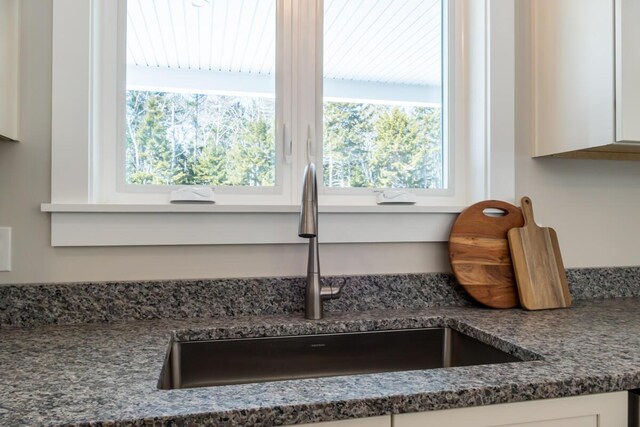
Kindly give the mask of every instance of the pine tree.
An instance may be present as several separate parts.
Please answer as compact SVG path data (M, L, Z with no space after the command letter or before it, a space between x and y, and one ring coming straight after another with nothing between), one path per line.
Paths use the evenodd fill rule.
M416 172L424 183L423 188L443 188L443 150L441 136L441 109L432 107L416 107L414 113L419 129L419 137L421 141L421 154L423 158L421 162L421 166Z
M323 160L325 185L336 187L365 187L371 181L370 162L372 152L373 122L375 111L372 105L368 104L336 102L327 102L324 107L324 156Z
M145 115L135 133L135 137L139 150L139 159L140 165L137 169L131 176L131 182L141 184L171 184L170 162L171 154L168 144L166 132L166 127L163 122L164 118L163 103L164 105L164 95L160 93L153 93L148 96L145 105Z
M419 128L416 121L403 110L395 106L391 111L381 115L376 124L376 136L375 140L376 148L373 156L372 165L374 172L376 186L384 188L418 188L422 187L420 179L416 177L415 172L420 163L422 149L419 136Z
M272 186L275 182L275 150L273 124L268 122L264 117L259 117L258 119L248 124L243 130L241 138L239 142L235 144L229 154L230 160L233 166L229 175L230 181L232 185L266 186Z
M206 147L199 156L194 166L193 174L194 176L194 184L203 185L214 185L216 186L228 184L228 176L226 168L226 157L225 152L215 145L211 144Z
M204 185L271 186L275 184L275 101L271 99L209 95L129 91L127 95L127 115L126 178L128 183L171 185ZM379 187L442 188L443 164L441 134L441 109L429 107L395 107L362 103L328 102L324 104L324 154L323 161L325 185L333 187Z

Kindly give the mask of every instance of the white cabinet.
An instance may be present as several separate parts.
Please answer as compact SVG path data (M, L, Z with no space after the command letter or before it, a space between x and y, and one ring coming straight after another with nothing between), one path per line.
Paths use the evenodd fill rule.
M616 0L615 4L616 52L616 141L640 141L640 24L640 3L636 0Z
M0 140L18 140L19 113L19 34L20 0L0 0Z
M623 392L552 399L503 404L406 414L302 425L302 427L451 427L507 427L511 426L532 427L627 427L628 413L628 392Z
M534 157L554 155L564 157L589 158L640 158L640 25L640 2L633 0L531 0L533 85Z
M397 415L393 417L393 427L498 427L518 426L527 427L627 427L627 392L613 393L534 401L503 404L438 411Z
M311 424L297 425L300 427L391 427L391 416L382 416L376 417L349 420L328 422L322 423Z

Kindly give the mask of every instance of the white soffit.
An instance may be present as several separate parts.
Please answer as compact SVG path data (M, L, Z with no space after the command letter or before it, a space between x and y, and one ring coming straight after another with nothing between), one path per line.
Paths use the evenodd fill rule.
M274 81L276 38L275 30L276 0L128 0L127 51L127 68L155 70L179 70L215 73L216 78L226 74L236 79L242 75L262 81ZM325 0L325 61L324 65L325 83L333 81L342 85L367 83L403 85L409 88L424 87L439 88L441 79L441 29L442 19L441 0Z

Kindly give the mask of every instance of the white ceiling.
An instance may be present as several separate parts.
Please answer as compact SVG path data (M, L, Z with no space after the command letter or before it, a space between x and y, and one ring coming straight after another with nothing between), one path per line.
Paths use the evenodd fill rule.
M335 79L427 85L440 85L441 0L325 0L324 69L325 77Z
M251 75L272 76L275 68L275 0L128 0L127 62L129 66L238 73ZM348 82L348 81L440 86L441 72L441 0L325 0L325 62L324 66L325 78ZM200 8L192 3L205 3Z

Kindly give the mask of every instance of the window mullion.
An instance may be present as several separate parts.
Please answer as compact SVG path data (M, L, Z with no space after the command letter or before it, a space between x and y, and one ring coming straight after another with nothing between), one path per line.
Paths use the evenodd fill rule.
M294 35L293 51L295 78L293 102L295 138L295 145L297 150L294 181L297 190L295 194L299 196L299 180L307 163L312 162L321 170L321 158L318 154L318 148L321 144L317 130L317 86L318 72L321 76L321 65L317 60L316 30L319 26L317 11L321 4L321 0L294 1Z
M316 164L318 167L318 178L319 184L323 187L323 124L323 61L324 31L324 0L314 0L315 11L314 15L315 29L314 33L315 37L313 45L315 49L314 56L315 63L314 66L315 73L313 79L315 98L314 109L313 113L315 129L314 136L316 143L314 147L316 159Z
M293 203L295 190L295 158L296 148L294 143L295 139L295 106L292 102L295 90L295 78L293 64L294 59L293 50L293 45L295 41L294 32L294 0L277 0L278 15L277 24L276 79L276 86L277 130L276 135L277 171L280 175L284 200L289 204Z

